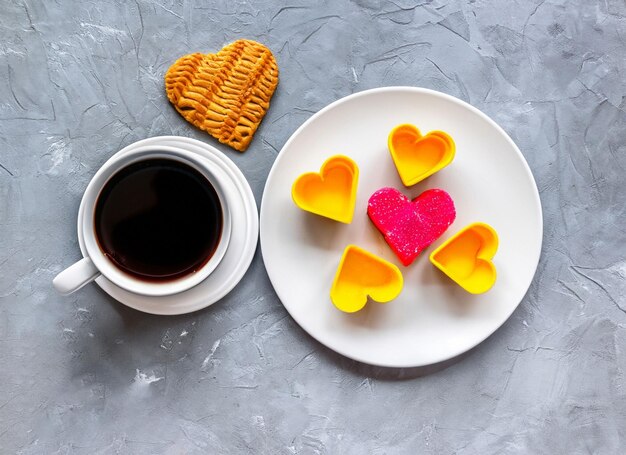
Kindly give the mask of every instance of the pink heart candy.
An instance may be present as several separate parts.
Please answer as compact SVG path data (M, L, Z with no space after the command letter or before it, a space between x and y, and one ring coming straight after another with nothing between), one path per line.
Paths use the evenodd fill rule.
M456 216L454 204L449 194L441 189L431 189L422 193L412 201L399 191L393 188L382 188L374 193L369 199L367 212L374 225L378 228L391 248L405 266L410 265L421 252L441 236L453 222Z

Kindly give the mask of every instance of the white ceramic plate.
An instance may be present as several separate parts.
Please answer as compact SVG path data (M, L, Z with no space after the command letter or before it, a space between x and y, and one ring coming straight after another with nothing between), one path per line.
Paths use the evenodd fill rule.
M199 155L213 163L216 172L220 172L229 206L231 210L232 228L230 243L224 256L215 270L201 283L183 293L159 297L149 297L135 294L118 287L102 276L95 281L105 292L126 305L141 311L154 314L171 315L188 313L202 309L218 301L234 288L243 277L253 258L258 238L258 214L253 193L245 177L234 163L219 150L203 142L188 138L173 136L164 136L146 139L132 144L123 149L110 159L116 159L138 147L148 145L152 146L167 145L178 147ZM84 242L79 230L79 242L81 250L85 255ZM82 220L83 203L81 202L78 219Z
M542 240L542 212L537 188L530 170L518 148L501 128L479 110L453 97L432 90L404 87L390 87L361 92L342 99L321 110L302 125L286 143L275 162L267 180L261 207L261 245L264 261L271 281L284 306L301 327L326 346L350 358L370 364L393 367L411 367L428 365L452 358L479 344L504 323L521 301L531 282L539 260ZM367 202L373 192L384 186L396 187L412 198L429 188L440 188L449 192L456 205L457 218L447 232L408 267L403 267L366 215ZM398 298L386 304L370 302L357 314L345 314L336 309L330 301L329 290L343 250L352 242L398 265L404 276L404 289ZM497 283L483 295L469 295L433 266L428 258L432 250L468 223L481 220L493 226L499 234L500 245L494 260L498 273ZM326 158L335 154L346 154L356 161L360 170L355 216L351 225L337 223L300 210L294 205L290 194L292 183L301 173L318 170ZM457 151L454 161L440 172L408 189L403 187L387 149L387 137L392 128L401 123L413 123L424 133L437 129L447 131L456 142Z

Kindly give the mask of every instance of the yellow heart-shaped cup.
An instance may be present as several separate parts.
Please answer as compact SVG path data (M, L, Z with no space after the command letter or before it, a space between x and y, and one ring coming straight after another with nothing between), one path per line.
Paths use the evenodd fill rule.
M430 256L430 261L438 268L469 293L480 294L489 290L494 284L496 280L496 268L492 260L498 248L498 237L496 231L490 226L484 223L474 223L465 227L442 244Z
M394 299L399 295L403 287L403 277L398 267L391 263L365 250L354 245L348 245L344 251L331 288L330 295L332 302L339 310L349 313L357 312L364 307L367 302L368 296L379 303L385 303Z
M442 131L433 131L423 136L415 126L410 124L403 124L394 128L388 136L388 148L403 184L408 187L414 185L448 165L453 159L455 155L455 144L452 138L446 133Z
M329 158L323 163L319 173L311 172L300 175L292 185L292 197L296 205L303 210L344 223L349 224L352 220L355 206L358 181L358 167L354 161L347 156L337 155Z

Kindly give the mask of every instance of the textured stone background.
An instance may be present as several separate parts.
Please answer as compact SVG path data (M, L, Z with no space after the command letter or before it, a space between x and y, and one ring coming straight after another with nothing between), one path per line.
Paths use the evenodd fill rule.
M70 1L6 0L0 3L0 350L0 453L218 453L319 454L412 453L452 454L531 453L626 453L626 254L625 240L626 104L626 6L623 0L431 0L279 2L267 1ZM96 169L120 147L151 135L176 134L218 143L185 123L165 100L162 75L177 56L194 51L213 51L241 36L259 40L275 51L282 77L269 113L245 155L218 146L244 170L259 203L266 176L278 151L298 125L328 103L353 92L384 85L414 85L432 88L460 97L488 113L515 139L532 167L541 193L545 220L544 253L531 290L510 320L491 338L447 369L385 370L351 362L316 343L289 318L272 290L258 253L243 282L227 298L207 310L180 317L153 317L123 307L93 285L66 299L56 295L51 287L52 276L80 257L74 225L81 194Z

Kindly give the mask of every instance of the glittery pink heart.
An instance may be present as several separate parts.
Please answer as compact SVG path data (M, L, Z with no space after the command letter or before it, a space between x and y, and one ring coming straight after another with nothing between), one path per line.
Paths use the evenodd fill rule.
M374 225L378 228L391 248L405 266L409 266L421 252L441 236L454 221L456 214L454 204L448 193L440 189L431 189L424 192L412 201L399 191L393 188L382 188L374 193L369 199L367 212Z

